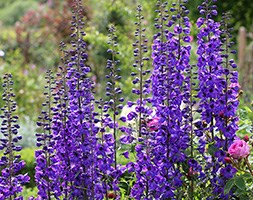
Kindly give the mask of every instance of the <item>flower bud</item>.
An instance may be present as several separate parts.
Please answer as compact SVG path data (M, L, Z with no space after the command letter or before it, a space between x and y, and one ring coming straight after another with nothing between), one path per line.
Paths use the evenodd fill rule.
M232 163L231 158L229 157L225 157L224 159L226 163Z
M249 141L249 136L247 135L246 134L243 138L244 141L247 142Z
M108 198L111 199L115 199L117 195L113 192L109 192L107 195Z
M224 111L220 111L219 116L219 117L224 118Z
M195 175L196 174L198 173L194 171L192 167L190 167L188 172L187 177L191 177Z

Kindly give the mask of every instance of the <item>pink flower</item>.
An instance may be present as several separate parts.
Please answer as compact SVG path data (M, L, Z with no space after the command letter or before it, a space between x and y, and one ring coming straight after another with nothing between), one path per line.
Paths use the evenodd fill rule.
M156 117L152 119L150 119L147 123L147 127L148 125L149 130L154 131L158 130L159 126L159 122L160 118Z
M233 144L229 147L228 152L232 158L233 157L234 159L238 159L245 158L250 154L250 148L247 143L243 140L235 140Z

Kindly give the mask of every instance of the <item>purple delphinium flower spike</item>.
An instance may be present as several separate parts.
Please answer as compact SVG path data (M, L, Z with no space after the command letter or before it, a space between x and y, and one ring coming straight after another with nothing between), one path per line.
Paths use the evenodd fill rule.
M119 190L118 184L121 176L124 170L117 160L119 155L118 153L117 136L120 130L118 120L123 120L119 115L123 107L124 98L122 96L122 91L120 87L120 80L121 80L119 63L120 61L116 58L119 53L117 49L118 44L117 42L116 29L114 25L110 25L109 27L108 42L109 48L107 51L110 55L110 59L107 60L106 68L108 72L106 76L107 80L106 89L106 95L109 99L105 101L101 99L99 108L101 111L100 119L101 127L100 131L102 135L101 136L101 140L100 149L103 149L104 153L104 157L102 159L100 158L101 150L98 151L99 155L99 161L104 163L103 166L98 166L100 170L104 177L103 188L106 188L105 195L107 197L109 191L113 191L116 195Z
M45 93L44 91L45 98L45 102L42 104L43 108L37 124L41 131L40 133L36 133L37 141L37 146L42 149L35 151L36 165L35 179L38 189L38 196L43 199L50 199L54 198L58 199L61 194L60 183L59 176L58 178L59 166L57 160L55 156L55 142L53 137L52 128L52 120L53 114L52 109L53 105L53 97L52 92L55 88L54 89L55 83L54 78L51 70L47 70L45 78L46 80Z
M54 150L55 148L55 161L58 162L58 172L57 176L60 181L58 184L61 189L61 198L66 199L103 199L103 194L100 188L101 183L97 163L97 146L98 140L97 135L98 129L95 124L96 122L94 109L93 84L88 75L90 68L86 63L88 56L86 52L87 47L83 38L86 34L83 30L84 23L82 12L83 14L82 2L78 0L73 1L73 9L71 43L71 49L66 52L64 43L61 44L61 49L64 53L63 62L63 66L59 67L59 73L57 79L56 86L53 92L55 103L55 107L52 108L53 114L52 122L53 138L55 141Z
M200 108L201 118L205 125L202 130L201 135L206 138L201 141L200 153L204 154L204 150L207 143L209 143L208 151L211 155L211 160L205 165L207 178L211 183L214 194L223 199L229 199L228 195L223 194L222 182L226 181L222 175L221 167L224 166L224 158L226 154L227 145L231 143L234 138L236 130L237 130L235 113L238 103L234 95L231 96L231 101L228 97L232 90L229 90L229 76L237 84L237 79L228 68L228 52L222 53L223 49L223 42L229 38L222 39L222 32L220 27L220 23L214 21L213 18L217 15L216 6L211 3L212 1L205 0L199 8L200 12L205 17L200 17L197 22L197 25L200 30L198 36L198 51L197 49L198 59L199 89L198 96L200 99ZM230 170L230 178L232 178L236 170ZM226 47L224 51L229 51ZM230 122L229 116L232 117ZM225 34L228 38L227 32ZM227 179L229 177L226 173Z
M222 65L221 67L222 59L220 53L220 48L222 44L220 40L220 23L213 21L213 15L211 10L215 10L214 5L210 5L211 1L205 0L198 8L203 16L197 20L197 25L199 29L199 32L197 37L198 41L198 48L197 52L198 56L198 62L197 64L198 68L199 88L198 97L200 100L199 107L199 111L201 114L202 125L201 134L199 134L201 137L200 141L199 152L203 155L205 160L207 160L205 168L206 180L211 182L212 188L214 190L217 183L218 178L217 173L220 167L219 163L215 157L213 152L209 151L212 155L210 160L205 153L206 144L210 143L214 147L218 138L215 133L215 108L217 105L217 100L222 93L222 88L220 84L219 85L219 80L222 75Z
M69 154L68 152L70 152L73 144L69 128L68 113L69 115L69 105L68 107L69 102L67 81L68 61L69 52L65 50L65 44L61 41L60 48L64 55L62 59L62 66L59 67L59 72L56 79L55 88L52 92L54 99L54 107L52 107L52 111L53 115L52 120L52 128L53 138L55 142L55 147L54 145L55 153L55 157L58 161L58 177L60 180L58 184L61 184L61 188L62 194L63 199L68 199L70 195L70 186L72 185L73 177L74 176L71 172L71 166Z
M99 135L98 142L96 150L97 162L97 168L101 177L100 181L101 181L98 186L99 187L102 194L106 197L108 197L109 191L114 191L115 195L119 189L117 186L119 178L118 173L114 173L118 170L115 169L115 161L114 157L115 153L115 140L110 130L112 129L112 120L109 114L108 113L108 102L103 100L104 99L99 99L101 100L95 102L98 104L98 110L100 111L97 117L96 118L98 123L100 123L99 128Z
M219 141L216 146L220 149L216 152L216 156L221 165L220 178L216 187L216 193L220 194L221 198L227 199L231 198L231 196L223 194L226 182L234 176L237 170L229 164L225 162L225 158L229 147L233 142L236 136L236 132L238 129L237 121L238 123L238 118L236 115L236 111L238 107L239 103L238 98L240 87L238 81L238 73L234 69L236 65L233 59L230 59L232 45L231 38L231 29L229 26L229 14L223 14L221 25L221 40L223 44L221 51L221 56L223 59L222 63L223 69L223 76L219 78L220 83L220 87L222 87L222 93L223 94L219 95L218 102L216 108L215 125L221 134Z
M177 194L176 189L182 186L182 177L183 175L175 166L186 161L187 157L185 151L189 146L189 124L187 123L188 119L188 110L184 108L184 103L188 103L190 97L189 92L189 77L186 76L190 69L189 60L191 48L189 44L190 23L187 15L189 11L186 9L185 2L179 2L177 3L173 3L170 10L172 14L170 18L168 18L166 7L166 4L161 4L159 14L160 12L161 23L156 25L159 31L154 37L154 41L152 54L154 70L152 74L153 96L153 103L157 110L157 115L160 119L161 125L156 134L155 137L157 139L154 156L157 160L154 162L159 164L158 165L161 181L159 193L160 193L160 198L173 198ZM166 20L166 29L164 24Z
M24 169L25 163L23 160L20 160L21 156L15 152L20 152L22 149L22 147L15 144L22 139L22 136L18 135L19 126L17 122L19 116L13 114L16 110L17 104L13 99L15 95L12 90L13 83L11 74L5 74L3 77L3 85L2 83L3 91L2 98L5 103L4 107L0 110L4 113L0 116L2 119L1 130L2 136L0 140L0 150L4 151L0 161L1 172L0 179L0 199L22 199L24 198L18 194L23 190L22 186L27 183L28 183L30 178L27 174L18 174L23 167Z
M158 188L151 186L156 176L155 170L157 170L150 156L152 151L152 147L151 143L155 141L152 133L155 129L154 127L159 124L159 119L155 120L156 118L151 119L150 115L153 111L147 105L150 101L149 94L150 96L150 86L151 80L147 77L151 71L146 68L146 62L150 59L144 56L147 52L147 40L145 37L145 29L143 25L142 7L139 5L136 10L137 10L137 22L135 23L137 27L135 34L136 40L133 45L134 49L134 55L136 59L134 65L133 63L134 70L131 74L132 76L136 76L132 83L139 88L134 90L136 95L138 95L138 98L135 104L136 104L135 111L132 112L134 116L130 121L134 119L137 123L137 136L139 136L135 150L137 159L133 166L134 166L133 170L136 176L136 181L131 191L131 196L136 199L143 199L141 198L149 199L153 197L152 193Z
M152 111L147 107L147 104L150 100L149 96L150 92L150 85L151 81L149 77L150 71L147 67L147 61L149 61L149 58L145 56L147 54L148 50L148 49L147 45L148 41L145 35L145 31L146 31L145 27L143 27L143 22L144 18L142 15L142 7L139 5L136 10L137 10L137 22L135 23L137 27L135 34L136 40L133 44L135 61L133 65L134 68L131 74L134 78L132 82L135 87L136 85L136 89L132 90L138 97L135 110L137 114L138 118L138 136L141 137L143 131L142 130L144 124L143 121L145 121Z
M68 70L66 75L68 91L68 112L67 129L70 135L69 140L71 147L68 152L70 165L69 170L71 175L69 176L71 184L69 190L70 198L95 199L101 199L101 193L97 185L99 181L96 159L97 135L98 130L95 125L94 116L95 116L94 109L94 100L93 91L94 85L88 75L91 69L86 63L88 56L86 51L87 45L83 38L86 34L83 30L84 25L82 12L83 10L81 1L77 0L74 6L74 12L72 26L73 33L71 35L71 50L69 50Z
M117 117L124 106L121 104L123 100L121 94L122 94L122 90L119 86L119 82L121 78L120 74L119 76L120 69L118 66L119 61L116 57L119 53L117 50L117 43L116 28L112 24L109 28L109 39L108 43L110 47L107 52L111 54L111 59L108 59L106 68L110 71L109 72L106 76L108 80L106 87L106 95L110 98L108 102L106 102L107 104L108 110L112 110L112 119L111 124L112 125L108 124L112 130L113 131L114 145L114 166L116 170L117 168L117 127L118 129Z

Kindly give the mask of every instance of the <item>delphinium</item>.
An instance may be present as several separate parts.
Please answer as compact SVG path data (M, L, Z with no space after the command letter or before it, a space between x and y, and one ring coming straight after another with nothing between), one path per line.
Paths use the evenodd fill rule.
M0 184L0 199L3 200L20 200L24 198L18 194L22 192L22 186L26 183L28 183L30 178L27 174L19 174L20 170L25 166L25 162L19 159L22 157L17 153L23 148L15 144L22 139L22 136L18 135L19 126L17 122L19 117L14 114L16 110L17 104L13 99L15 95L12 88L13 87L12 74L5 74L3 77L3 91L2 98L5 103L4 107L0 110L4 113L0 116L2 119L1 130L2 136L0 140L1 141L0 148L3 152L3 156L1 157L0 164L1 169Z
M161 113L164 108L167 94L166 81L168 80L166 75L167 61L168 57L167 56L167 40L166 35L168 31L166 24L168 23L169 12L167 8L168 2L164 2L159 0L157 2L157 8L158 18L155 18L155 28L157 29L157 33L154 37L152 48L153 69L151 78L152 82L152 104L157 110L158 127L154 130L157 145L156 145L152 152L153 161L157 170L156 178L154 180L154 185L157 189L157 193L153 194L155 198L172 198L174 195L173 186L169 182L169 177L167 176L168 170L172 165L168 163L167 154L167 146L169 142L169 134L166 129L167 125Z
M83 21L81 1L77 0L74 7L72 26L73 33L71 35L71 48L69 51L70 56L68 64L68 69L66 77L67 78L68 96L69 100L68 107L68 118L67 127L70 135L69 142L71 146L69 150L70 171L72 175L71 179L70 198L79 198L88 199L101 198L101 193L99 188L98 172L96 169L96 153L97 137L96 135L98 130L95 126L94 119L94 98L92 90L93 90L93 83L88 75L91 69L86 64L88 56L86 52L86 43L83 38L86 34L83 30L84 23Z
M152 183L154 180L156 173L155 174L156 169L150 156L152 151L152 143L154 143L154 136L153 132L156 127L154 121L158 119L154 118L151 118L152 110L147 104L150 103L150 85L151 81L149 77L150 71L147 67L148 62L149 58L147 56L147 43L148 41L145 35L146 30L143 24L144 18L142 14L142 7L139 5L137 8L137 16L136 29L135 34L136 40L133 44L135 61L133 65L134 68L131 74L134 78L133 83L135 88L131 91L139 97L136 102L131 104L131 106L135 105L135 110L128 114L128 121L136 120L137 124L136 129L137 143L135 148L136 154L136 161L134 165L132 165L136 178L136 181L131 191L131 196L137 199L145 198L150 199L152 198L156 188L152 187ZM152 128L150 125L153 123Z
M107 133L102 135L106 138L102 138L104 141L105 147L109 150L108 153L111 154L113 153L113 160L109 159L107 155L108 161L105 163L113 165L114 169L111 169L111 173L110 177L113 179L111 182L110 190L114 190L114 192L118 191L119 189L117 186L119 179L122 174L122 169L117 160L118 156L119 156L118 151L117 140L119 132L119 124L118 122L120 118L119 115L123 107L122 102L125 100L122 96L122 91L120 87L120 79L121 81L119 62L121 62L117 59L118 51L118 44L117 40L116 29L114 25L110 25L109 28L109 41L108 39L109 48L107 52L109 53L111 58L107 60L106 68L108 72L106 76L107 80L106 89L106 95L108 99L101 108L104 110L105 116L102 122ZM113 140L113 149L111 149L111 143Z
M35 172L36 170L35 176L35 180L37 185L38 191L38 196L43 199L50 199L54 198L59 199L61 192L59 181L59 177L57 175L59 171L57 163L57 160L55 156L55 151L54 147L55 145L55 141L53 137L52 126L52 120L53 114L52 110L53 106L53 97L52 92L55 88L54 89L55 83L54 78L51 70L48 70L45 77L46 81L45 91L44 94L45 98L45 102L42 104L43 108L37 124L41 131L36 133L37 141L37 145L40 149L35 151L36 165Z
M167 28L166 24L168 20L168 11L167 6L168 2L164 2L160 0L158 0L157 3L157 8L156 12L158 13L159 17L155 18L156 24L155 22L155 27L158 31L154 38L152 49L153 49L152 53L153 65L154 68L152 74L152 91L153 97L152 102L155 106L160 104L164 104L166 94L165 93L166 89L164 86L164 76L167 56L166 55L166 38L165 36L168 31L166 28Z
M110 111L112 111L112 122L111 127L113 132L114 144L114 164L115 170L117 167L117 130L118 128L117 117L123 107L122 103L124 99L125 98L121 97L122 91L119 85L120 80L122 76L119 75L120 69L118 66L119 62L116 57L119 53L117 50L117 41L116 30L114 25L109 26L109 39L108 44L110 45L110 49L108 49L108 51L111 55L111 59L107 60L107 64L106 68L109 69L109 73L105 76L108 80L106 88L106 95L111 99L107 102L107 106Z
M225 158L228 148L236 137L236 132L238 129L237 121L238 123L238 118L236 115L236 111L238 107L239 103L238 97L240 88L238 81L238 72L235 70L237 66L234 60L230 57L236 52L232 48L233 43L232 40L231 29L229 26L229 19L230 17L228 13L224 13L222 18L221 25L221 40L223 45L221 49L221 56L223 59L222 63L223 69L222 70L223 75L220 80L220 83L222 87L222 93L219 97L218 102L219 102L218 107L216 107L215 125L217 129L222 135L220 137L222 142L216 146L220 149L216 153L215 157L219 157L219 161L224 164L225 162ZM232 178L235 174L236 170L229 164L227 163L221 167L221 177L218 183L218 187L220 188L216 193L223 193L224 187L227 181ZM226 197L229 198L228 194Z
M201 114L201 119L204 124L201 128L202 133L198 132L204 137L200 141L200 153L208 160L206 166L206 180L210 181L211 186L213 195L207 198L210 199L217 197L225 199L229 198L228 196L224 196L222 187L220 187L226 179L232 178L236 170L229 165L228 165L223 169L221 169L226 153L224 151L234 138L237 127L234 123L238 120L235 116L235 112L238 102L233 94L233 89L229 89L229 76L233 83L237 83L236 72L230 72L229 68L229 63L227 59L228 55L228 43L228 35L223 39L225 48L225 51L222 47L222 42L220 24L213 19L217 15L216 6L211 2L216 2L215 0L211 1L205 0L199 8L200 13L205 16L198 18L197 25L199 29L198 40L198 51L197 49L198 59L199 88L198 97L200 100L199 107L199 111ZM211 156L210 158L204 151L208 143L208 152ZM231 65L235 66L234 62L231 60ZM228 34L226 30L224 35Z
M196 84L197 75L196 74L196 66L192 65L186 70L186 72L185 87L188 88L189 93L188 91L184 95L185 99L184 100L185 106L183 110L185 112L184 117L184 125L183 129L189 133L189 150L187 155L188 155L187 159L184 164L184 168L183 168L187 179L185 181L187 182L188 194L189 199L193 199L198 195L196 190L195 188L197 187L199 180L201 180L205 176L202 170L202 165L201 167L198 157L200 156L197 156L199 153L196 147L198 146L197 143L198 128L195 125L201 123L201 121L193 121L196 117L196 113L197 101L195 94L197 89ZM198 178L198 181L195 179Z
M160 198L172 198L180 196L180 191L176 189L181 187L183 183L182 180L183 175L180 170L182 163L186 161L187 156L185 152L189 145L189 127L188 123L185 123L188 118L188 109L183 109L184 105L184 102L188 103L190 97L187 85L190 79L185 76L190 68L189 62L190 50L191 48L189 44L190 40L190 23L187 15L189 11L186 8L185 3L188 1L178 1L177 3L173 3L170 9L172 16L165 16L161 13L167 13L166 4L161 4L160 0L158 2L161 6L159 11L160 15L160 23L156 23L156 28L160 31L155 35L152 50L153 65L154 69L152 74L153 94L153 102L156 109L160 125L156 135L157 140L157 144L154 150L159 169L160 177L160 186L159 190L160 194ZM166 23L166 30L164 27L164 21L168 20Z
M134 78L133 83L133 85L137 87L132 90L132 92L138 96L138 98L136 104L136 111L138 114L138 134L137 134L140 138L142 135L142 131L143 125L145 125L144 121L148 119L147 118L150 113L149 111L150 111L147 107L147 103L150 102L150 98L147 98L150 93L150 86L151 80L149 79L150 69L147 68L147 61L150 59L147 56L148 47L147 44L148 41L145 35L146 28L144 27L143 22L144 18L142 14L142 7L139 5L137 8L137 22L135 23L137 27L135 34L136 41L133 43L134 51L134 56L136 59L133 65L134 68L131 74Z
M108 105L108 101L106 101L101 98L100 100L95 102L98 104L98 110L99 114L96 121L100 123L99 128L99 137L96 151L97 161L97 168L101 176L101 190L104 195L105 198L107 199L111 196L115 197L113 198L119 197L118 191L119 189L117 186L119 177L117 172L115 168L115 161L114 157L115 153L115 140L111 131L109 131L113 128L113 123L109 114L108 113L109 106Z
M173 59L177 60L176 61L175 66L177 73L170 78L175 79L175 83L178 84L180 89L181 89L182 93L178 92L178 96L181 102L178 106L181 110L181 121L180 119L181 136L184 143L177 147L178 146L174 147L179 150L184 154L180 164L182 166L181 171L181 178L184 182L182 186L187 192L184 194L190 199L194 199L197 193L195 189L198 184L196 180L197 176L199 178L203 177L202 168L197 158L198 153L196 147L197 145L195 132L197 129L194 125L194 120L196 116L197 99L195 95L198 89L196 85L197 73L197 67L191 64L190 61L191 54L193 50L191 46L193 36L190 35L192 26L189 17L188 18L189 11L186 7L187 1L178 1L178 4L173 4L173 6L170 10L173 14L168 24L168 27L172 27L175 29L169 32L169 37L172 41L176 38L178 42L177 46L178 50L176 50L174 54L174 58L171 60L171 63L175 62ZM176 101L179 99L175 99ZM173 99L171 102L173 103Z
M57 184L61 184L61 188L62 194L63 199L68 199L70 195L69 191L71 187L73 179L74 174L71 173L71 166L69 154L72 148L71 138L71 134L68 127L69 127L68 115L69 111L68 103L69 99L68 94L67 78L68 64L68 59L69 53L66 49L66 46L64 42L60 42L60 49L63 54L61 60L62 64L59 68L56 79L55 83L55 87L52 92L54 99L54 107L52 107L52 111L53 115L52 120L52 129L53 139L55 140L55 144L54 148L56 152L55 151L55 155L58 160L58 167L60 173L58 173L59 183Z

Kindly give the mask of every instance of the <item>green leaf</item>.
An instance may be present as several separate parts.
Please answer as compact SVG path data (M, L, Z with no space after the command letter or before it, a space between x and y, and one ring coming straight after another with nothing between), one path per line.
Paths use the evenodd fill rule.
M212 156L214 156L215 152L218 151L218 148L214 146L214 143L210 143L208 146L208 153Z
M243 194L239 196L239 199L242 200L248 200L249 198L247 195Z
M249 173L244 173L242 176L243 178L248 179L252 179L253 178L251 174Z
M189 169L189 166L187 161L186 161L182 163L182 167L184 172L187 173L188 173Z
M243 124L242 126L239 126L239 130L242 130L247 128L251 126L247 124Z
M252 113L252 111L249 107L245 106L244 108L248 113Z
M235 184L240 190L245 191L246 189L245 180L244 182L243 176L238 176L240 177L235 177Z
M126 190L124 188L120 188L121 198L122 199L126 198L125 197Z
M224 193L225 195L228 194L234 185L234 179L230 179L226 184L224 188Z

